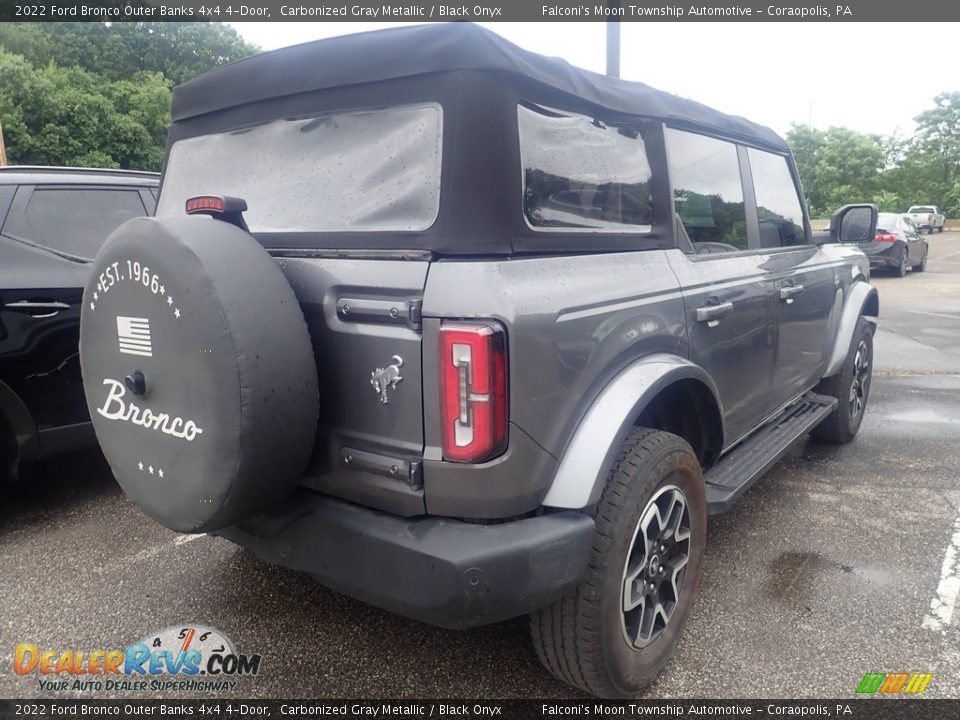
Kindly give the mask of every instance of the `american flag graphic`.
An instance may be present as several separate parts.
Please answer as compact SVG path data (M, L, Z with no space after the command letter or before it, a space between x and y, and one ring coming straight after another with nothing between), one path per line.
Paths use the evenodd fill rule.
M149 319L117 316L117 329L120 352L127 354L152 357L151 333L150 332Z

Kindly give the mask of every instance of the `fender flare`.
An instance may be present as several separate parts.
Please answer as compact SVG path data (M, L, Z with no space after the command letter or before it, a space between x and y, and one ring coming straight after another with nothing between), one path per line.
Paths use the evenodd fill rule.
M851 287L844 304L837 332L823 378L835 375L842 367L844 361L847 356L850 344L859 318L863 315L876 329L879 310L879 294L875 287L865 280L857 280Z
M607 474L624 440L637 418L648 404L665 388L677 381L691 379L701 382L708 388L720 412L721 426L723 414L716 386L705 370L685 358L665 353L658 353L633 362L613 378L600 392L577 427L560 460L558 469L542 503L545 507L579 509L596 504L599 500Z

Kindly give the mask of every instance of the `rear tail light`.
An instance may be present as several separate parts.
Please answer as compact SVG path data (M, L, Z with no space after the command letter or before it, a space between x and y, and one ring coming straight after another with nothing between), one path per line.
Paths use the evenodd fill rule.
M875 237L875 241L879 242L883 242L892 243L897 241L896 235L889 233L877 233Z
M452 462L475 463L490 459L504 452L507 442L507 408L505 334L502 328L492 323L450 323L443 324L440 330L440 370L441 392L442 446L444 459Z
M933 214L929 214L928 217L928 223L930 223L932 224L934 219L934 215Z

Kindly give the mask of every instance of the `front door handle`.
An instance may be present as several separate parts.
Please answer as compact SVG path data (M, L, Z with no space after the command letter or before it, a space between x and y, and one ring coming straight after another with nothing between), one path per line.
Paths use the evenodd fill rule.
M779 288L779 299L788 303L788 304L793 302L793 298L801 294L804 290L804 285L792 285Z
M700 307L696 309L696 320L699 322L708 322L712 328L718 319L731 313L734 307L733 303L728 301L723 303L713 304Z
M70 309L70 305L62 302L54 301L19 301L4 304L4 309L16 312L23 313L35 318L46 318L55 316L62 310Z

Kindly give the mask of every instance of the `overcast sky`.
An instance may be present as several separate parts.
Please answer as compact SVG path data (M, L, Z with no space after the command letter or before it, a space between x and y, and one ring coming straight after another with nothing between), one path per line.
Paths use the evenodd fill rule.
M933 97L940 92L960 90L960 66L949 23L739 23L639 22L622 24L621 76L699 101L723 111L744 116L784 134L793 122L811 123L820 129L839 124L864 133L909 134L914 130L913 117L932 106ZM560 57L577 66L602 73L605 69L605 23L480 23L529 51ZM244 38L268 50L322 38L394 26L403 23L244 23L233 24Z

